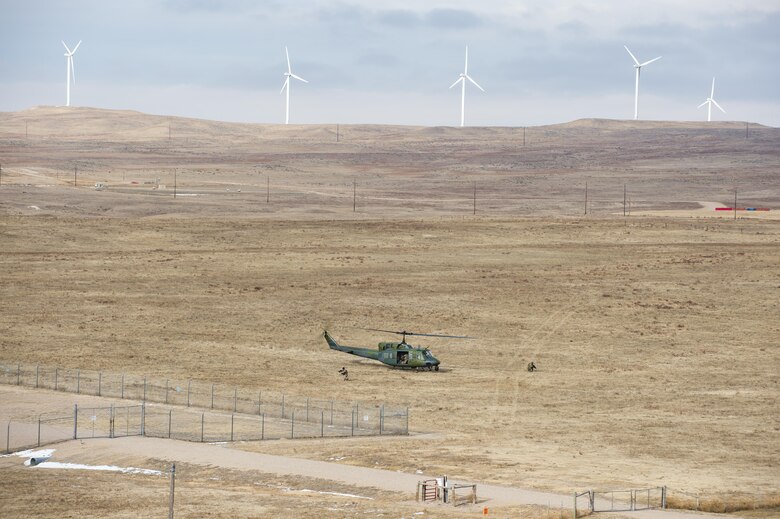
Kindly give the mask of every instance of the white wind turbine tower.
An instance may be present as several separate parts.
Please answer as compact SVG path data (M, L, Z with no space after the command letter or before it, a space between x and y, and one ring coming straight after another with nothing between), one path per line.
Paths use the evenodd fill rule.
M715 77L713 77L712 83L711 92L710 96L701 104L696 108L700 108L706 104L708 105L708 114L707 121L711 122L711 110L713 104L724 113L727 112L715 101L714 97L714 93Z
M73 56L76 52L81 43L81 39L72 51L66 45L63 40L62 43L67 52L63 55L67 58L67 62L66 66L67 68L66 89L66 106L70 106L70 94L71 74L73 79L73 83L75 84L75 72L73 62Z
M459 79L457 80L449 87L450 89L457 85L460 81L462 87L461 112L461 122L460 126L463 127L465 122L465 96L466 80L468 80L472 83L478 88L484 92L484 89L471 78L468 74L468 46L466 46L465 61L464 72L459 75Z
M308 81L292 73L291 68L289 55L287 47L285 47L285 51L287 60L288 69L286 73L284 73L285 79L284 83L280 91L280 95L286 88L286 111L285 124L289 124L290 91L290 78L294 78L308 84Z
M631 52L625 44L624 47L631 57L635 63L634 67L636 71L635 99L635 110L634 119L637 120L638 118L638 107L639 85L641 68L657 60L661 59L661 56L655 58L651 60L641 63L636 58Z

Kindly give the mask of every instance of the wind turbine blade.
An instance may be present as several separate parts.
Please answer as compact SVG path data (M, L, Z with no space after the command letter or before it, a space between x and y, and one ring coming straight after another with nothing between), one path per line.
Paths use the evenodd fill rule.
M291 68L289 55L287 46L285 49L286 56L288 68L288 73L291 73Z
M715 78L714 76L712 82L711 93L710 98L714 98L714 90L715 82Z
M640 64L639 66L642 67L647 65L651 63L660 59L661 59L662 56L660 56L653 59Z
M697 106L697 109L702 107L706 105L711 100L707 99L709 100L705 100L704 102Z
M308 83L308 81L296 75L291 73L291 77L292 77L303 82Z
M280 90L280 94L284 92L285 88L288 87L289 79L289 77L286 77L285 82L284 82L282 87Z
M629 54L632 58L636 65L640 65L640 64L636 57L631 52L628 48L628 47L624 45L624 47Z
M713 99L711 99L712 103L719 109L724 113L726 113L726 111Z
M64 41L61 40L62 43L69 55L70 53L71 55L71 52L67 45L66 45Z
M484 92L486 91L469 76L467 74L465 77L481 90Z
M75 54L75 53L79 47L82 42L81 39L76 46L71 53L71 54Z
M463 81L463 78L461 77L457 80L449 87L450 89L457 85L459 82Z
M468 46L466 46L465 53L465 60L464 71L464 75L467 75L468 67Z

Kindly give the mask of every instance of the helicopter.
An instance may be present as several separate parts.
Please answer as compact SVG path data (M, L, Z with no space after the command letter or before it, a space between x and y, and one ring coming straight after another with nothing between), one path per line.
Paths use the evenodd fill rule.
M413 346L406 342L406 336L440 337L444 338L473 339L473 337L436 334L417 333L413 332L372 329L365 330L402 335L402 342L380 342L377 349L363 348L340 345L326 330L323 335L330 348L335 350L378 361L390 366L409 369L435 371L439 371L440 361L433 356L428 348Z

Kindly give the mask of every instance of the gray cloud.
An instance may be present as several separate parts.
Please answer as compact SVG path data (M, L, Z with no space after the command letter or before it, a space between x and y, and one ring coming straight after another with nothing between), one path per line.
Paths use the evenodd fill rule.
M473 12L463 10L442 8L438 8L430 11L424 17L426 23L431 26L446 29L466 29L478 27L482 24L481 18Z

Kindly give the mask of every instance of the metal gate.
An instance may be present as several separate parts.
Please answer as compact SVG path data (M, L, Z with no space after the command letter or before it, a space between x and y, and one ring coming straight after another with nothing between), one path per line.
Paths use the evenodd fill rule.
M592 512L622 512L653 509L666 508L666 487L652 487L648 488L612 491L591 491L590 496L590 508Z
M90 408L82 407L76 407L75 412L74 439L94 438L108 438L143 435L143 427L144 410L142 405Z

